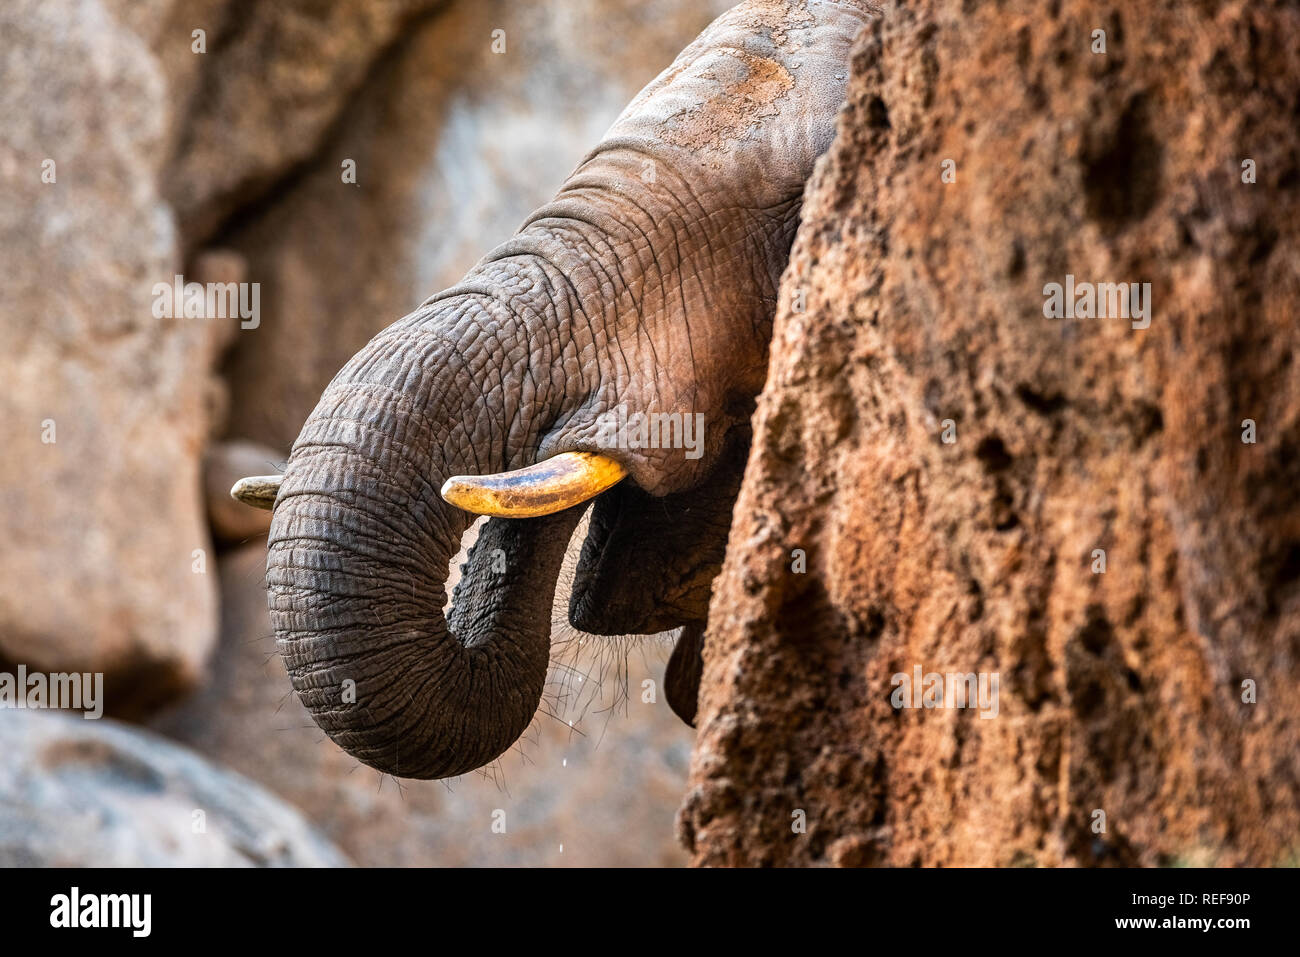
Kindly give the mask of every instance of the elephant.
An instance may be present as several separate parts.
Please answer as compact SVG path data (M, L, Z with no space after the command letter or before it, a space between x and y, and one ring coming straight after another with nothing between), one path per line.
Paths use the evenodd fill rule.
M688 724L694 721L711 587L721 565L750 442L750 418L763 385L779 289L799 220L805 183L834 136L855 38L878 12L861 0L745 0L718 18L631 102L553 197L454 285L380 332L337 373L303 426L282 476L244 480L232 493L274 511L268 539L267 586L272 624L294 689L318 725L341 747L367 765L403 778L443 778L464 774L498 758L523 734L539 707L550 656L551 611L561 560L589 500L590 515L567 611L574 628L597 635L648 634L683 628L666 670L665 697ZM488 515L445 615L447 568L476 512ZM609 425L657 416L663 435ZM685 449L678 421L702 423L697 445Z

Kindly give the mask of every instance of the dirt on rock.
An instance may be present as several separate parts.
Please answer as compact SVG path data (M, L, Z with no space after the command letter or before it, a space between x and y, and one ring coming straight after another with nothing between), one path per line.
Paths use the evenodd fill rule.
M1131 8L1062 0L1025 15L996 4L922 2L891 5L860 39L837 140L813 177L775 328L771 365L723 574L715 585L690 791L677 821L696 864L1081 865L1294 864L1300 837L1300 378L1294 365L1300 292L1299 8L1294 4L1154 2ZM895 675L921 673L998 675L996 708L894 708ZM1147 291L1147 316L1048 318L1051 284L1128 283Z

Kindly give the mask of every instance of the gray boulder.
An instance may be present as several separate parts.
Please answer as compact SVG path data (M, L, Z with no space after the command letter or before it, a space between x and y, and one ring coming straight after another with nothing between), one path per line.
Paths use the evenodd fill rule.
M216 767L188 750L155 735L107 720L94 720L59 712L2 710L0 720L0 867L43 866L171 867L180 866L348 866L348 859L310 826L296 810L242 776Z

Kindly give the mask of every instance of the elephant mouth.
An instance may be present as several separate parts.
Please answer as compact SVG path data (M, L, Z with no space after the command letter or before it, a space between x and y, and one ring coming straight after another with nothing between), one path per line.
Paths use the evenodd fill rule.
M563 621L578 632L605 637L655 634L676 628L682 623L654 614L662 599L661 590L645 577L658 571L644 562L636 563L636 543L654 532L643 527L635 503L642 498L650 499L629 479L587 501L571 507L574 513L584 513L585 521L579 520L568 548L570 556L556 572L557 595L563 601L567 590L566 609L556 623ZM488 516L487 525L503 522L523 528L541 524L538 518L519 519ZM464 565L464 574L488 568L489 564L471 562ZM486 527L480 521L474 540L481 538ZM448 588L448 608L454 604L454 588ZM454 566L451 573L462 580Z
M635 540L641 530L635 503L645 497L622 463L600 453L566 452L511 472L482 476L454 476L443 483L442 498L465 511L507 521L536 518L589 505L589 522L574 571L568 611L569 624L582 631L598 635L647 634L673 627L680 623L654 620L655 594L632 583L644 579L644 569L630 569L627 556L636 554Z
M678 631L663 679L666 699L673 711L688 725L694 727L702 668L703 635L713 580L721 568L731 503L723 494L714 498L713 508L700 509L696 490L665 497L653 497L629 480L601 494L591 504L587 531L573 576L568 607L568 624L584 633L605 636L657 634Z

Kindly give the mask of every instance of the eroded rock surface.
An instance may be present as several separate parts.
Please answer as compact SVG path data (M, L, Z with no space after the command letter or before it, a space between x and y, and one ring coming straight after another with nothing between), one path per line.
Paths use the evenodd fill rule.
M690 792L680 815L681 834L698 864L1294 864L1300 817L1300 489L1300 376L1295 368L1300 288L1300 65L1294 53L1300 13L1293 4L1155 2L1126 8L1067 0L1024 14L998 4L894 4L860 42L838 138L813 180L775 328L772 362L724 571L715 587ZM999 711L892 708L893 674L924 672L1000 673ZM1045 318L1045 285L1077 281L1152 283L1150 327L1122 318ZM807 573L792 572L796 548L806 551ZM1106 31L1106 53L1092 53L1097 29ZM1243 161L1252 160L1257 182L1243 182Z

